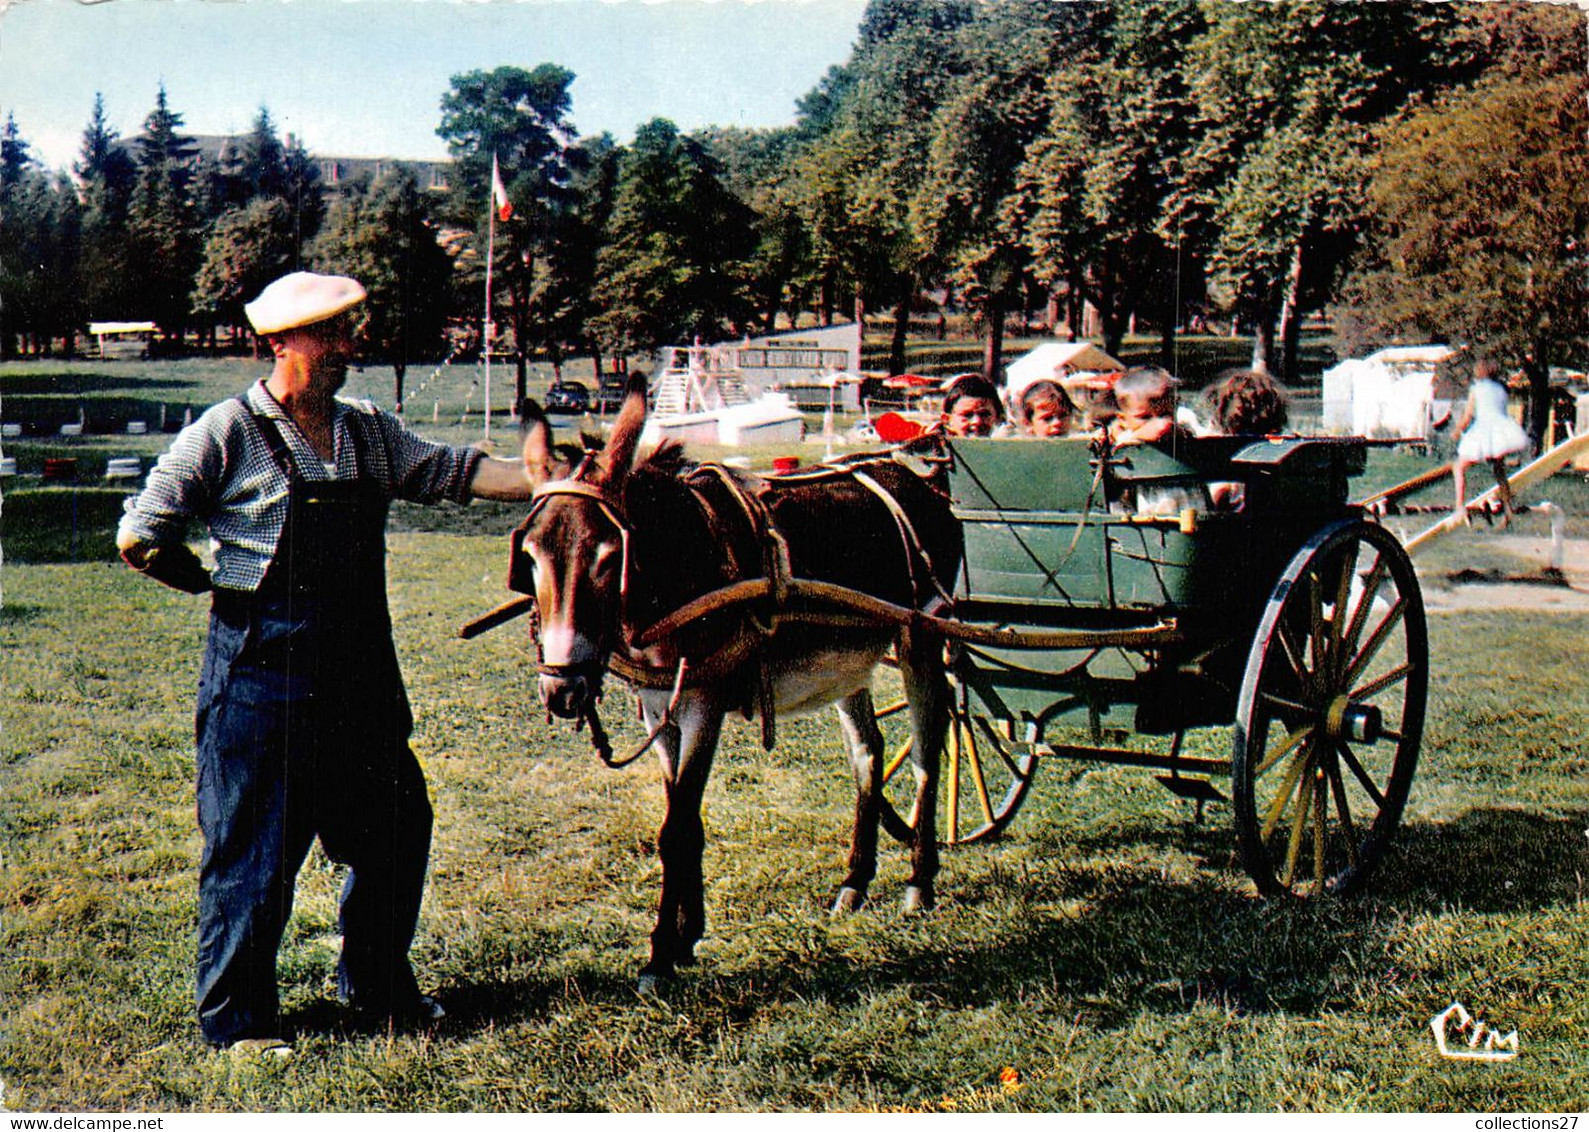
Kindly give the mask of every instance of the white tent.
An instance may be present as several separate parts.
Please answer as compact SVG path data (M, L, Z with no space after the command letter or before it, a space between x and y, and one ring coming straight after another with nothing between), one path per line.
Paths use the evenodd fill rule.
M1362 359L1348 359L1323 373L1323 426L1327 432L1348 432L1354 435L1428 439L1435 424L1450 406L1433 398L1437 365L1459 352L1447 345L1385 348Z
M1058 368L1063 365L1068 367L1071 372L1109 372L1126 368L1121 363L1096 346L1086 342L1047 342L1039 345L1007 367L1008 392L1011 399L1017 399L1026 387L1040 380L1054 380Z

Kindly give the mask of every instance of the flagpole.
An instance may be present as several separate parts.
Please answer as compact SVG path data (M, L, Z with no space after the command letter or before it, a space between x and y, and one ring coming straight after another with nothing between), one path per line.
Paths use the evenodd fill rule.
M492 406L491 395L491 348L492 310L491 306L492 272L494 257L494 229L497 209L493 190L488 190L488 247L485 280L485 303L483 333L484 375L484 440L490 440ZM493 180L496 172L496 160L493 154Z

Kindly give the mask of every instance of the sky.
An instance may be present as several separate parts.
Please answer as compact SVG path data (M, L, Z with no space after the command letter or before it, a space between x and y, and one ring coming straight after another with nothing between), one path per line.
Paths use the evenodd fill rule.
M75 160L96 91L104 95L108 122L126 139L137 135L162 83L188 134L242 134L266 105L281 135L294 134L315 155L445 159L445 143L435 135L441 97L454 73L552 62L574 71L572 122L581 135L608 131L624 143L644 121L664 116L687 132L707 125L763 127L792 123L797 99L850 54L865 0L97 0L0 0L0 118L10 112L35 158L61 169Z

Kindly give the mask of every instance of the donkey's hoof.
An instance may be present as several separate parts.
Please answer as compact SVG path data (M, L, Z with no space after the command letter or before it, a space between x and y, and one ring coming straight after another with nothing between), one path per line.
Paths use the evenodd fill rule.
M905 889L902 907L906 915L921 913L931 910L934 904L934 899L932 890L909 884Z
M662 977L654 973L642 972L638 977L636 989L639 997L654 999L661 998L664 981Z
M866 899L864 893L850 886L843 886L839 891L831 908L831 915L836 917L855 912L861 908Z

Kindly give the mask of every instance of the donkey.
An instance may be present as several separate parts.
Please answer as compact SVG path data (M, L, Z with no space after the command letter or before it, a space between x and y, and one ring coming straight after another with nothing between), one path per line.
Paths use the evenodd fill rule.
M639 985L647 991L692 962L704 929L702 797L725 717L731 710L761 720L764 745L771 747L774 716L837 705L857 789L848 870L833 905L834 915L861 908L875 873L884 748L868 688L873 669L895 648L909 703L916 788L906 911L931 908L938 862L935 821L938 763L951 709L942 637L923 625L853 615L825 616L808 601L787 596L808 581L853 590L893 609L937 611L959 570L963 543L947 498L914 471L883 456L854 469L763 479L717 466L689 464L675 444L635 461L646 412L645 382L632 380L606 446L578 457L552 447L547 421L532 404L525 415L524 460L536 492L531 511L514 535L514 588L533 594L539 618L539 696L551 713L601 729L594 707L609 667L634 685L663 770L667 805L657 842L663 875L658 917ZM766 592L758 601L715 606L711 596L735 584ZM699 615L676 616L696 601Z

